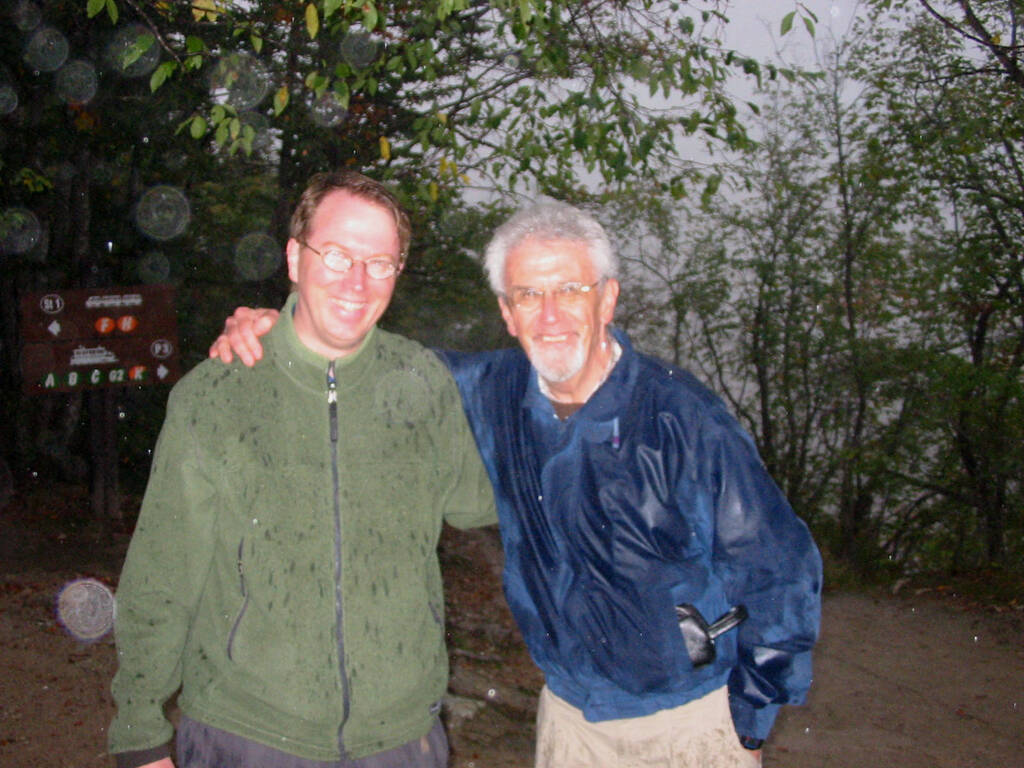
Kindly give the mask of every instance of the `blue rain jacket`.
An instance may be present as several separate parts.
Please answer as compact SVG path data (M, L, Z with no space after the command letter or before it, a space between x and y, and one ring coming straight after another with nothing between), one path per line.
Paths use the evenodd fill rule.
M753 443L720 400L686 372L634 351L625 335L615 331L624 353L607 380L575 415L561 422L538 386L536 374L521 349L467 355L444 353L461 391L469 421L494 486L505 553L504 589L528 648L551 690L595 721L641 716L686 703L727 684L734 724L739 735L766 738L781 704L802 703L811 681L811 650L819 629L821 560L807 529L767 473ZM696 670L690 662L674 611L678 603L693 603L710 624L734 605L745 604L750 618L716 640L717 660Z

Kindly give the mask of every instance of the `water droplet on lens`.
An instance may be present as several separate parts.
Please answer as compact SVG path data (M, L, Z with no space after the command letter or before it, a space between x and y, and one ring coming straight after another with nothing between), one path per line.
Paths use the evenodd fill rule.
M166 282L170 278L171 266L168 258L163 252L155 251L143 255L139 260L137 267L137 272L140 279L145 283L150 284Z
M132 24L118 30L107 47L104 56L107 65L114 71L125 77L134 78L148 75L155 69L160 59L160 50L151 31L141 24Z
M70 582L60 591L57 601L57 609L58 619L71 635L81 640L97 640L107 633L113 626L116 610L115 600L112 592L107 586L96 580L86 578Z
M45 26L36 30L30 38L23 55L25 62L31 67L41 72L53 72L60 68L66 60L69 52L69 45L65 36L59 31L53 27Z
M96 93L98 85L98 80L95 68L92 63L84 60L76 59L65 64L58 72L55 79L55 89L59 98L69 104L85 104L92 100Z
M214 101L220 104L227 104L239 111L255 108L269 92L270 86L269 79L259 61L247 54L238 53L222 57L212 69L209 78L209 90Z
M19 101L18 95L13 85L6 83L0 83L0 116L13 113L17 108Z
M248 234L241 238L235 246L234 263L237 272L244 280L259 280L268 278L276 271L281 262L281 250L275 240L268 235L256 232Z
M326 91L311 104L310 111L311 117L316 124L322 127L332 127L341 123L347 117L347 111L341 104L333 91Z
M341 45L341 52L346 61L354 68L359 69L369 66L377 56L377 43L366 33L360 30L349 30L343 39Z
M34 213L26 208L12 207L0 212L0 253L7 254L22 254L31 250L38 242L41 235L41 227L38 219Z
M511 69L518 69L522 63L522 58L518 51L510 51L503 55L501 60L504 67Z
M157 240L169 240L186 232L190 219L190 209L188 201L183 192L175 187L160 185L152 188L143 194L136 207L135 220L138 227L145 235Z
M11 16L15 26L19 31L26 32L33 30L41 23L42 17L42 12L36 4L27 0L23 0L15 5L11 12Z

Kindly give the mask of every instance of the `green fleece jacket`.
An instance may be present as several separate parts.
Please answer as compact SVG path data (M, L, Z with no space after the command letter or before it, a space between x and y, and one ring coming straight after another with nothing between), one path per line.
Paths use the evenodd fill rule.
M174 387L154 457L150 480L118 589L116 632L119 668L112 685L118 711L109 732L109 746L122 766L159 758L173 731L161 706L181 686L180 707L190 718L296 755L317 760L364 757L418 738L430 729L448 678L441 575L436 550L443 519L459 528L496 522L492 493L449 372L434 354L409 340L374 328L356 354L335 361L336 407L329 405L328 361L301 345L291 320L294 295L266 340L264 358L253 369L211 361L201 363Z

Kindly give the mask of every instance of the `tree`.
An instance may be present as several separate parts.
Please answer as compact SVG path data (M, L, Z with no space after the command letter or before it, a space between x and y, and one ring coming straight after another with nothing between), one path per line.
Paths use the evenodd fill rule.
M444 187L461 187L469 173L480 183L501 189L522 182L548 192L569 192L587 172L616 187L652 177L679 195L695 171L679 154L678 137L699 132L708 142L737 146L746 138L722 85L733 70L761 78L761 64L723 48L716 40L717 27L727 22L720 2L706 2L702 11L691 11L687 3L619 0L497 2L440 0L423 3L397 2L198 2L193 5L89 0L88 13L119 19L122 9L148 26L151 34L140 37L138 47L159 46L167 58L153 74L152 86L208 73L219 83L225 102L218 111L199 103L184 123L198 137L211 128L218 143L233 149L249 147L257 135L247 116L253 108L268 115L283 158L318 151L304 141L301 125L327 114L338 116L343 129L319 130L317 141L331 146L344 135L344 151L333 151L332 164L348 159L406 181L420 198L434 202ZM232 104L232 93L254 86L262 80L263 100Z
M932 281L928 304L943 311L925 310L924 316L937 329L927 363L935 396L930 403L932 425L948 447L915 481L975 514L956 516L950 530L954 566L1006 561L1008 536L1021 534L1020 464L1012 447L1019 441L1022 410L1021 367L1024 362L1024 174L1020 171L1024 144L1024 83L1019 81L1020 3L961 2L942 6L923 2L924 12L906 12L901 25L885 31L879 25L873 59L863 75L877 90L873 118L885 125L902 173L915 180L917 194L934 202L944 214L922 271L939 271L942 279ZM962 15L959 22L948 12L951 5ZM980 540L984 543L978 552L970 544Z

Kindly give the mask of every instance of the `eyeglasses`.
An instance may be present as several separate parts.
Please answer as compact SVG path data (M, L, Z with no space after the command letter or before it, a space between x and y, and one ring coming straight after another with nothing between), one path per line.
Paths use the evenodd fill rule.
M306 242L299 241L307 248L319 256L330 270L343 274L348 272L357 261L361 261L365 267L367 275L371 278L381 280L391 278L401 269L401 261L397 265L390 256L383 255L375 256L366 260L355 259L347 250L337 246L331 246L322 251L313 247Z
M581 303L589 293L595 289L603 280L603 278L591 284L585 284L578 282L567 282L553 288L545 290L535 288L518 286L512 287L506 296L510 303L520 310L532 311L542 307L545 294L550 294L553 300L560 306L569 306Z

